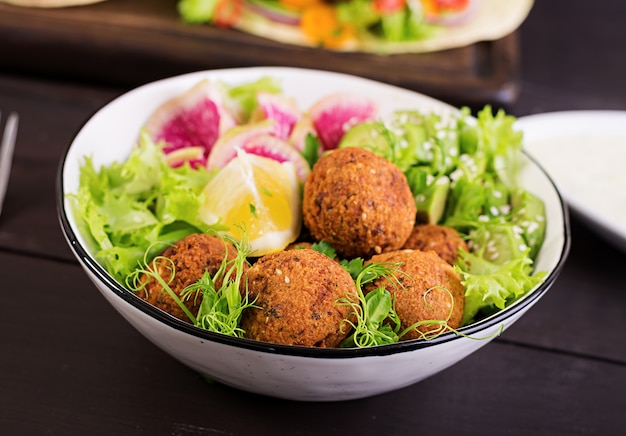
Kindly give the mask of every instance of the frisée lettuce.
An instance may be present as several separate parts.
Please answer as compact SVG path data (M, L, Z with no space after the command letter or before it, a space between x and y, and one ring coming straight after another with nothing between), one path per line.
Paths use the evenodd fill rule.
M208 226L197 217L202 200L201 192L213 174L204 168L192 169L188 164L175 168L168 165L161 146L155 144L146 132L142 132L138 146L133 148L127 160L96 169L91 158L86 156L81 168L79 190L74 194L69 196L75 216L79 218L80 224L97 261L116 279L122 283L139 266L146 256L151 258L173 243L192 233L204 232L215 226Z

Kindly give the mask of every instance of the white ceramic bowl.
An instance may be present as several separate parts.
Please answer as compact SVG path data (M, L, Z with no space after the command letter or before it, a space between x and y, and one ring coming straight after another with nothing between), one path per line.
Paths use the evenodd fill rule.
M186 90L203 78L218 79L232 84L249 82L265 75L280 79L285 94L296 98L300 107L308 107L322 95L341 90L370 96L379 103L383 116L399 108L426 109L436 111L456 110L438 101L414 92L356 77L328 72L288 68L244 68L193 73L147 84L119 97L104 107L87 122L74 139L61 163L58 192L60 222L66 238L82 267L104 297L123 317L151 341L184 364L217 381L247 391L293 400L334 401L360 398L395 390L415 383L452 365L488 343L502 329L506 329L535 304L550 287L560 271L569 249L569 226L565 207L552 181L534 162L526 157L522 173L522 185L542 198L547 207L547 232L545 241L536 261L536 269L548 272L545 281L525 297L501 312L461 329L461 333L486 340L470 339L451 333L427 341L416 340L368 349L322 349L273 345L208 332L176 319L150 305L120 285L95 261L78 229L65 196L78 190L79 168L85 156L91 156L96 166L124 160L135 143L140 128L154 109L164 101Z

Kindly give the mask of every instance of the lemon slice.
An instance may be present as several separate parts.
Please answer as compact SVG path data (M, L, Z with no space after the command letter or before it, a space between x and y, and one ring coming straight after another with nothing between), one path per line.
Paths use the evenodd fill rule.
M300 232L302 219L301 214L301 191L295 165L289 161L281 163L272 159L252 154L239 150L237 156L216 174L203 190L205 199L200 211L200 219L208 224L220 223L229 227L227 234L236 239L241 239L245 230L253 256L260 256L283 249L297 238Z

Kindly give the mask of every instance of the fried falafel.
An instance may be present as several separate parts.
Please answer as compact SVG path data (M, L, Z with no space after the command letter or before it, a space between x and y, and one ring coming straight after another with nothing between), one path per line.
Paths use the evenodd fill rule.
M279 344L318 347L337 347L350 331L350 325L343 321L350 317L351 307L340 303L341 298L345 298L352 302L358 301L356 286L349 273L336 262L324 255L309 249L299 249L273 253L260 258L247 272L249 297L256 307L246 309L243 313L240 326L245 332L245 338Z
M465 302L464 297L464 287L458 274L453 267L433 251L405 250L398 250L373 256L369 262L396 263L400 265L398 271L394 274L397 284L382 276L366 286L365 293L382 286L391 293L395 300L395 310L401 322L400 332L422 321L445 321L449 328L458 328L461 324ZM441 323L426 323L417 326L402 336L400 340L405 340L421 338L429 333L433 334L441 331Z
M311 242L303 241L301 242L294 242L290 244L285 247L285 250L295 250L308 249L312 249L313 245L313 243Z
M417 210L414 199L405 175L392 163L370 151L362 148L348 147L329 152L318 160L304 186L303 201L303 219L313 238L318 241L323 240L332 245L340 257L347 258L363 257L368 258L376 254L396 250L402 247L414 227Z
M417 224L414 228L402 249L408 249L424 251L433 250L448 263L453 264L456 260L460 249L468 251L468 247L465 241L455 229L450 227L432 224Z
M185 288L199 280L206 271L213 277L219 269L224 259L233 260L237 255L237 250L233 244L219 237L208 234L191 234L165 249L159 256L170 260L156 262L158 274L167 282L174 293L179 297ZM137 294L152 305L161 309L181 320L190 322L189 318L173 298L168 294L157 280L145 274L140 279L145 285ZM197 313L200 304L202 300L202 293L182 301L193 314ZM218 279L217 288L222 284Z

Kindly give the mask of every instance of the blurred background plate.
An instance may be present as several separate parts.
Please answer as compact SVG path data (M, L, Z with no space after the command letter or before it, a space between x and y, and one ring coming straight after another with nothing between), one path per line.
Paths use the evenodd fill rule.
M463 47L429 53L389 55L385 56L362 53L333 52L306 47L292 46L230 29L220 29L206 25L188 25L181 21L176 8L177 0L110 0L85 6L53 9L26 8L0 3L0 69L6 73L29 74L45 74L52 77L134 87L158 79L198 70L254 66L286 66L330 70L364 77L411 89L455 104L480 105L487 103L503 105L514 103L519 93L519 56L518 37L516 32L496 40L479 42Z
M0 3L6 3L19 6L30 7L52 8L63 7L68 7L89 4L95 3L106 0L0 0Z
M578 110L538 114L519 118L516 126L524 132L524 142L526 151L539 162L553 179L565 200L575 212L611 243L626 251L626 111L600 110Z

